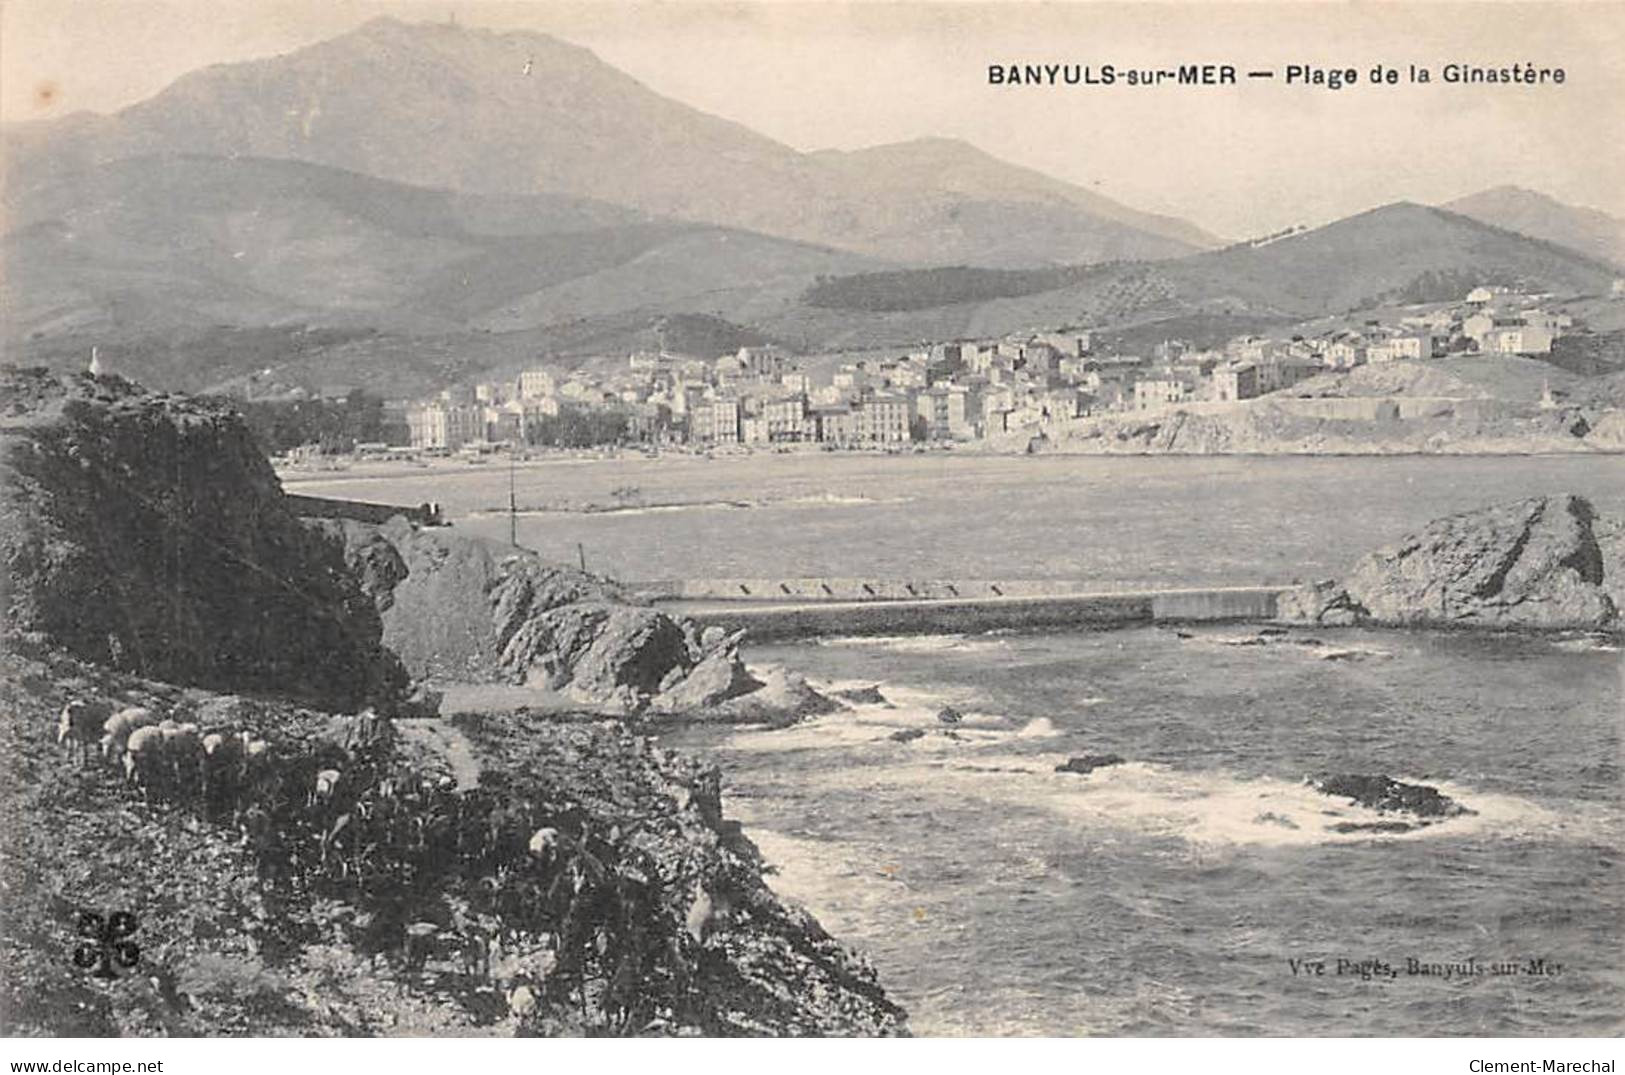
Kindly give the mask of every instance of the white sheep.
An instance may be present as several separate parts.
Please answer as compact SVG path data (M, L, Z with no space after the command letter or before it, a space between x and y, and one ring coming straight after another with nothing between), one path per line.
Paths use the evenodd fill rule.
M702 884L696 882L692 894L692 902L685 921L686 929L696 943L703 943L714 915L715 907L712 897Z
M310 805L327 802L331 799L342 776L341 771L334 769L325 769L317 772L309 801Z
M64 707L60 714L57 737L58 743L78 753L81 765L88 763L93 746L99 739L111 713L111 707L101 702L73 698Z
M111 717L104 726L100 745L104 759L114 761L123 754L128 739L135 730L155 724L158 718L149 708L136 706L123 709Z
M146 726L137 729L130 734L125 746L123 764L126 779L148 791L154 784L164 758L164 739L160 726Z
M205 757L215 763L220 764L237 760L243 753L246 742L241 736L218 732L205 735L202 740L202 746Z
M522 1018L534 1012L538 1005L538 999L534 990L529 985L519 985L510 992L507 998L510 1010L514 1015Z

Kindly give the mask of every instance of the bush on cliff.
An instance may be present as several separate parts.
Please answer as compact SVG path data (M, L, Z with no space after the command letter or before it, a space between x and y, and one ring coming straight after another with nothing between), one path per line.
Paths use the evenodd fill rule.
M472 786L458 786L408 749L406 734L352 735L358 723L272 701L217 697L112 673L52 654L40 661L0 654L0 809L8 838L0 847L0 881L10 894L0 953L0 1032L8 1035L423 1034L885 1034L903 1031L903 1013L886 998L869 966L765 886L757 850L722 815L719 772L648 744L615 723L562 723L509 715L452 721L478 764ZM141 797L109 767L81 768L54 749L55 714L69 695L188 711L208 731L248 730L270 741L269 762L235 801L178 780ZM102 981L73 966L75 914L83 909L131 911L140 923L141 964L120 980ZM340 772L330 796L310 795L317 771ZM521 988L534 1004L513 1002Z

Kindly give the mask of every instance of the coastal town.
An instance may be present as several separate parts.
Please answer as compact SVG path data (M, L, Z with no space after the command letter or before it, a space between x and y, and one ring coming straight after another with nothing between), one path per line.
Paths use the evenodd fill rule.
M532 445L575 447L614 444L706 450L762 446L814 445L829 449L902 450L906 447L994 440L1097 416L1197 407L1221 410L1288 390L1320 374L1371 365L1477 356L1489 362L1512 356L1546 357L1575 324L1546 294L1479 285L1456 301L1366 311L1286 334L1238 336L1214 348L1166 338L1139 355L1098 344L1099 332L1067 327L983 339L934 342L904 349L800 357L777 345L745 346L719 357L644 351L582 364L569 373L542 366L515 370L510 377L450 386L428 399L384 402L381 440L355 445L359 455L458 455L470 458Z

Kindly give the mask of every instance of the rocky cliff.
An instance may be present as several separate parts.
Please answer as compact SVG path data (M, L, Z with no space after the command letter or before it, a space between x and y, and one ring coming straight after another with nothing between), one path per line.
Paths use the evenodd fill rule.
M1590 502L1576 495L1531 498L1443 518L1385 548L1373 551L1358 561L1343 581L1325 580L1283 594L1279 613L1284 620L1332 625L1363 623L1550 630L1554 629L1621 630L1625 625L1625 529L1617 521L1599 520Z
M0 547L9 580L6 630L13 640L55 644L96 663L173 682L247 691L268 690L339 708L392 703L407 682L403 667L381 646L381 625L373 604L346 568L341 547L304 526L287 508L268 460L227 404L190 397L150 394L117 377L58 376L7 367L0 371L0 396L9 402L0 423Z
M227 404L145 393L125 381L6 370L0 546L7 564L7 639L0 656L0 1035L903 1034L905 1021L863 960L769 890L757 851L723 812L719 772L656 747L618 722L499 714L463 721L354 714L362 704L400 701L411 665L416 672L558 677L610 695L716 698L734 687L738 638L695 639L692 628L623 601L613 584L437 532L305 523L289 513L274 475ZM58 715L71 700L100 713L134 705L199 727L150 744L132 785L115 758L84 758L57 748ZM104 979L74 964L82 914L132 913L140 960Z
M642 604L610 580L544 561L536 555L440 529L422 529L399 518L381 527L349 521L310 521L344 546L347 563L377 604L387 645L415 676L479 682L513 682L556 690L577 701L629 713L655 712L754 722L790 719L820 703L803 684L796 698L783 697L748 674L740 654L740 638L714 629L702 633L693 623Z

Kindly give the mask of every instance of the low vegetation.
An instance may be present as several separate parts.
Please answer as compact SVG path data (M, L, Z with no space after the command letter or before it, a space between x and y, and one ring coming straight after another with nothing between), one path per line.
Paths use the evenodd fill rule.
M919 270L901 270L838 276L822 276L803 294L803 302L816 307L881 312L917 310L1024 296L1109 280L1125 269L1127 263L1109 262L1098 264L1029 269L991 269L960 266Z

